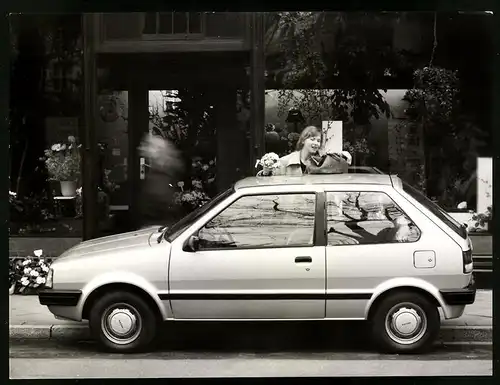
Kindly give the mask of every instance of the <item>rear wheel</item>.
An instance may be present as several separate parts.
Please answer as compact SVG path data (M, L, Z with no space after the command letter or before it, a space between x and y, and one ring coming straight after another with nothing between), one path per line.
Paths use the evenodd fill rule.
M371 318L372 330L373 337L378 346L386 352L393 353L416 353L423 352L431 348L437 338L440 327L440 318L438 310L434 303L424 296L418 293L410 292L395 292L394 294L390 294L379 303Z
M146 301L136 294L124 291L117 291L106 294L97 300L93 305L90 311L89 324L92 334L102 347L109 351L124 353L130 353L144 350L151 345L156 333L159 323L155 314Z

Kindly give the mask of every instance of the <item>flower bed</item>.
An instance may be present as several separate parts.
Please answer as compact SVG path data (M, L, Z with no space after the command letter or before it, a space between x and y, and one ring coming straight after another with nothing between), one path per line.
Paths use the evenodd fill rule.
M11 258L9 262L9 294L36 294L39 288L42 288L46 282L47 277L52 259L43 257L43 250L37 250L33 252L34 256L30 256L21 258Z

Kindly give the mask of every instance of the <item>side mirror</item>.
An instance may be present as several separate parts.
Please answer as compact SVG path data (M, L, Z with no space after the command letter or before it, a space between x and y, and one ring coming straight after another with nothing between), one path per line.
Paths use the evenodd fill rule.
M198 250L199 244L199 239L197 236L193 235L191 236L190 236L188 240L187 245L190 251L194 252Z

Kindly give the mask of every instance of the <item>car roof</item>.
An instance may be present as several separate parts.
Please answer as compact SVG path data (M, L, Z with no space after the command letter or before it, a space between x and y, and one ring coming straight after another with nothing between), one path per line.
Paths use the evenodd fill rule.
M391 177L386 174L350 174L344 173L346 174L321 174L297 176L279 176L257 177L248 177L237 182L234 187L237 190L243 188L268 186L287 185L299 185L322 184L362 184L385 185L392 185Z

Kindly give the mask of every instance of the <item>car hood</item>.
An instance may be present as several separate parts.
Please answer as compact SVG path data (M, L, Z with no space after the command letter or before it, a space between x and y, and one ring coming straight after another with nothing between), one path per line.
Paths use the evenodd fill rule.
M118 252L121 250L143 246L143 247L150 246L155 243L160 235L161 235L160 226L153 226L144 229L90 240L81 243L62 254L57 260L63 260L63 259L87 256L90 254L94 254L98 255L109 251Z

